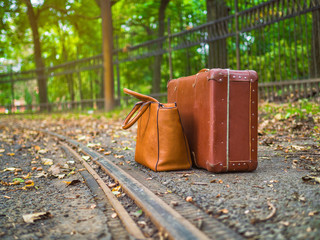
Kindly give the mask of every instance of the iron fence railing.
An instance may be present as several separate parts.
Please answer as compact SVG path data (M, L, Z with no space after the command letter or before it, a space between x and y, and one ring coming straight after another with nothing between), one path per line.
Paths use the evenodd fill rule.
M208 67L208 63L213 62L212 67L227 67L233 69L253 69L258 72L260 98L267 99L271 101L294 99L310 97L320 98L319 86L320 82L320 0L254 0L246 1L246 4L238 4L238 0L225 0L230 10L228 15L189 29L171 34L170 24L168 24L168 34L163 37L132 46L128 44L123 46L117 46L113 52L115 69L115 85L118 101L124 98L119 91L123 87L137 85L145 83L130 79L130 70L140 61L148 60L149 67L146 71L147 78L152 79L152 68L150 64L155 56L163 55L165 60L162 67L166 69L163 78L174 78L195 73L202 68ZM62 103L71 108L88 106L94 107L103 105L102 60L102 54L45 68L45 74L48 80L49 97L51 108L58 110ZM8 97L14 99L14 90L28 83L37 79L36 69L31 71L13 72L0 74L0 88L7 88ZM56 96L50 92L50 86L54 83L60 82L67 89L64 97ZM13 99L7 108L13 109L12 105ZM166 81L162 81L164 90Z

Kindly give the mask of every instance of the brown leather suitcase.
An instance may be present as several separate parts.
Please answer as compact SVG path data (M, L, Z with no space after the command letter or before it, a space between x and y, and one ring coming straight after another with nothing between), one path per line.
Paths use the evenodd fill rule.
M169 81L168 86L168 102L176 102L178 107L183 127L188 140L192 157L194 162L198 167L206 169L211 172L252 171L256 169L257 165L257 134L258 114L257 110L258 102L258 76L255 71L249 70L209 69L203 69L198 74Z

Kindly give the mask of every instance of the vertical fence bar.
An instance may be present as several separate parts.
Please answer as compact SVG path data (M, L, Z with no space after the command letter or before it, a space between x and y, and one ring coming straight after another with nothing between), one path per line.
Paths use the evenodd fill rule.
M14 97L15 99L14 92L14 87L13 72L13 67L11 63L10 65L10 73L11 89L11 107L10 107L12 114L14 111Z
M236 0L234 1L235 7L235 24L236 40L236 53L237 65L237 69L239 69L239 71L241 66L240 59L240 40L239 31L238 14L238 1Z
M121 93L120 88L121 88L120 83L120 76L119 59L119 38L117 34L116 39L116 50L117 48L116 55L116 63L117 79L117 90L118 104L120 104Z

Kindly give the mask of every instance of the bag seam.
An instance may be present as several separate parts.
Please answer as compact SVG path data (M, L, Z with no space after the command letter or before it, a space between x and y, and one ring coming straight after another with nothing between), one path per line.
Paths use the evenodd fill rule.
M159 131L159 114L160 104L158 104L157 115L157 136L158 142L157 140L158 144L157 143L158 147L158 153L157 160L155 168L156 173L157 171L159 160L159 155L160 155L159 151L160 147L159 144L160 146Z

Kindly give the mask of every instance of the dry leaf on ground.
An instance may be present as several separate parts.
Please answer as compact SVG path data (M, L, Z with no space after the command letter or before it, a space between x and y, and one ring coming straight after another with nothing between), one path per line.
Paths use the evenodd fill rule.
M27 214L23 215L23 218L26 223L32 223L37 220L46 219L52 217L51 213L49 212L37 212L39 213Z

